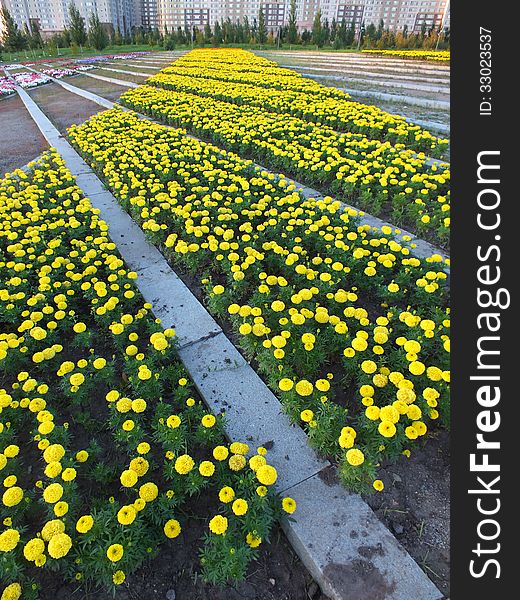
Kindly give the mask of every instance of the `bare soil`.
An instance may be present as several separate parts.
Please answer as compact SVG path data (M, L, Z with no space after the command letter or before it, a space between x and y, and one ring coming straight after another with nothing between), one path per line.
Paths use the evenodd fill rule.
M33 160L48 148L46 141L31 117L20 98L16 94L0 100L0 177L4 177L6 173L22 167Z
M72 85L99 95L113 102L117 102L122 94L130 89L130 88L90 77L86 75L80 75L69 79L68 82ZM92 73L110 77L112 74L113 78L119 79L118 74L114 73L110 74L104 72L102 73L97 70Z
M382 465L379 475L386 485L384 491L364 498L374 511L423 569L430 578L447 597L450 591L450 457L449 434L444 431L436 431L430 435L422 447L412 451L410 458L402 457L396 462Z
M64 89L56 83L52 83L45 86L35 88L29 92L31 96L57 128L62 133L73 124L80 124L93 115L104 109L101 106Z

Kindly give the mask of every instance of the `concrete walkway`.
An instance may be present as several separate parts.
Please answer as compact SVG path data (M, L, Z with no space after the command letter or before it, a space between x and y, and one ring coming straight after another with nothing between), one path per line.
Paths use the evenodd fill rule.
M277 399L237 351L219 327L168 265L163 256L146 239L143 233L85 162L63 137L28 94L17 85L17 92L50 145L61 154L78 184L109 226L110 235L128 266L139 274L136 284L146 300L153 304L155 315L162 319L163 327L176 327L180 345L179 354L206 403L216 412L225 410L228 422L227 431L230 438L246 440L253 446L272 442L269 460L279 470L279 489L295 498L298 508L295 521L286 525L285 530L289 540L322 590L334 600L344 600L378 598L382 600L441 600L442 594L358 495L349 493L337 483L332 483L322 474L327 462L317 458L308 445L305 434L300 428L290 424Z

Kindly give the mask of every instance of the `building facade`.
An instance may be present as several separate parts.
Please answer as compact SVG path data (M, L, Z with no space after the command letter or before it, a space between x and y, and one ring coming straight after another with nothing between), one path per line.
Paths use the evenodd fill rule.
M260 8L263 10L267 29L274 32L288 22L292 0L0 0L0 4L5 5L21 28L33 19L38 21L43 35L49 35L63 30L69 24L68 7L71 1L76 5L87 23L90 13L97 13L102 23L124 34L136 27L173 31L180 27L189 29L195 27L201 29L208 23L212 28L217 21L221 23L228 19L232 22L243 21L246 17L251 24L258 19ZM432 28L449 27L449 0L296 0L296 16L299 30L311 29L315 15L319 9L323 20L341 22L344 18L348 25L354 21L357 30L372 23L377 26L382 19L386 28L395 32L405 29L410 33Z

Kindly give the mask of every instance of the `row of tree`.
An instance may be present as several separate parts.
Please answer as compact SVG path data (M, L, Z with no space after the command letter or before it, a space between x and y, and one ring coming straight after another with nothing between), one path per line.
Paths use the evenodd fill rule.
M0 42L4 49L9 52L31 49L41 49L46 46L65 47L71 47L76 46L80 48L87 45L100 50L104 49L112 40L98 17L97 13L91 12L87 27L84 20L75 4L71 3L68 8L70 25L63 33L51 37L45 43L42 37L37 20L30 20L30 27L25 23L23 29L20 29L7 8L3 7L0 12L4 23L4 33L3 38ZM123 43L122 38L119 43Z
M299 32L297 26L295 0L291 0L288 23L274 32L267 29L264 11L260 9L258 18L250 22L246 16L242 21L232 22L228 19L222 22L216 22L212 29L208 23L202 29L187 27L161 33L158 29L147 31L140 27L124 34L112 28L107 30L95 13L91 13L87 26L79 11L73 3L68 6L69 26L61 33L55 34L44 43L36 20L31 22L30 27L19 28L6 8L1 9L5 27L4 38L0 41L8 52L30 49L70 47L80 49L87 45L101 51L107 46L138 45L162 46L170 51L178 46L216 46L236 44L284 45L282 44L324 47L339 49L356 47L377 48L443 49L449 47L449 31L440 32L433 28L428 31L424 25L420 33L409 33L406 27L402 32L394 33L385 27L382 20L378 25L370 24L356 29L354 22L322 20L321 10L316 13L312 29Z

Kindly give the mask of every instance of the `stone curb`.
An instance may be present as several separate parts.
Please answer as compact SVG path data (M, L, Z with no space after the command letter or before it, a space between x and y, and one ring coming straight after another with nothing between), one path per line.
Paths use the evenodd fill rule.
M136 76L147 78L153 76L154 73L139 73L139 72L113 68L104 66L100 66L96 68L98 68L103 70L108 71Z
M364 600L370 598L377 600L440 600L442 595L361 498L338 485L328 486L321 474L328 463L317 458L300 427L289 425L279 402L218 327L209 330L200 324L197 317L198 331L193 342L187 342L187 333L179 335L181 343L179 354L205 401L215 412L224 409L229 421L226 429L231 436L258 444L272 443L269 460L279 471L279 485L281 490L289 491L298 503L298 518L285 526L286 533L295 550L324 592L334 600ZM157 317L167 311L164 326L170 318L178 331L190 331L193 326L192 310L212 321L210 316L172 270L158 251L146 241L144 234L92 171L85 173L86 164L24 90L17 86L17 91L32 117L48 141L62 156L86 195L99 210L109 226L110 234L128 265L141 273L136 282L145 297L152 293ZM352 594L353 585L357 586L357 595ZM207 336L199 337L204 328ZM125 244L120 238L129 236ZM364 545L359 545L359 535Z
M94 74L89 72L85 72L84 75L93 78L112 83L120 86L133 88L138 86L139 84L132 82L119 79L116 79L97 74Z

